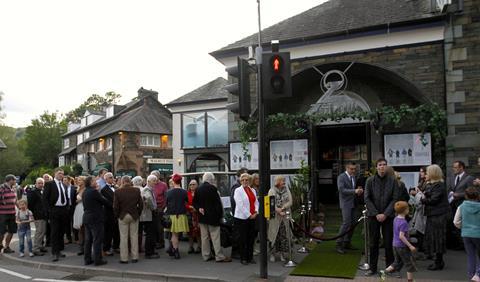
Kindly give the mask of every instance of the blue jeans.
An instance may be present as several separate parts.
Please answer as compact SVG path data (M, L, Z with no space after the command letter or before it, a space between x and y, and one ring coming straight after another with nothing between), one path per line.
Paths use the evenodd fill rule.
M467 263L468 279L472 278L475 274L480 275L480 261L478 257L478 256L480 249L480 238L464 237L463 238L464 245L467 255Z
M29 252L32 252L33 247L32 246L31 232L30 228L26 229L20 228L17 233L19 238L19 251L20 253L24 253L25 242L25 238L27 240L28 248Z

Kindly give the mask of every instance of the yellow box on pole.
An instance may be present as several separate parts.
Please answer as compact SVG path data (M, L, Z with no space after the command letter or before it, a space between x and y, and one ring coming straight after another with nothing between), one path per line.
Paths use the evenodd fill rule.
M264 215L266 219L270 219L270 196L264 196Z

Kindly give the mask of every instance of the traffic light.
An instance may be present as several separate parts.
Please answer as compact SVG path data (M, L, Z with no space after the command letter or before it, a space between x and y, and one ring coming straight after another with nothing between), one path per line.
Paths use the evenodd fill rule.
M251 112L250 97L250 75L253 71L249 64L247 60L237 57L237 66L233 66L226 69L226 71L229 75L238 79L238 82L227 85L225 89L233 95L238 97L238 102L235 102L227 104L227 109L234 113L239 114L241 120L248 121Z
M262 87L264 99L275 99L287 97L291 97L292 95L291 73L290 60L290 52L273 52L271 53L264 53L262 56Z

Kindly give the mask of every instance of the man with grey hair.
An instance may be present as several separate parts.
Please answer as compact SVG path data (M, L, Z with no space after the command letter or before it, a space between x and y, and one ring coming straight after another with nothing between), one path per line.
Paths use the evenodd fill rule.
M104 216L105 220L104 223L104 234L103 251L105 256L113 256L113 250L119 251L120 237L118 225L118 222L115 218L113 208L113 204L115 191L114 180L113 174L110 172L106 172L103 177L105 181L105 186L101 187L100 191L102 195L107 201L111 203L112 207L105 206L104 211ZM111 244L113 239L113 245Z
M156 226L156 210L157 206L156 201L153 190L158 178L154 175L149 175L147 178L147 185L141 190L141 194L143 199L143 208L142 213L140 217L140 234L145 230L145 258L150 259L159 258L158 253L155 253Z
M164 181L163 175L157 170L153 170L150 175L155 175L157 178L157 182L155 185L153 190L157 205L156 214L157 221L156 224L156 248L159 249L164 248L165 244L164 235L164 228L162 224L162 219L164 215L164 211L166 204L166 195L168 190L168 186Z
M45 182L43 178L37 178L35 184L34 188L28 191L27 195L28 207L33 213L35 227L34 244L33 252L35 256L43 256L47 251L43 246L43 240L46 234L47 218L45 210L45 204L42 197L44 184Z
M215 185L215 178L213 174L207 171L202 178L203 182L196 191L193 201L193 206L199 213L199 223L201 235L202 256L205 261L213 260L214 259L218 262L232 262L231 258L225 256L222 251L220 236L220 223L223 216L223 208L219 193ZM212 240L215 256L212 255L210 245L210 238Z

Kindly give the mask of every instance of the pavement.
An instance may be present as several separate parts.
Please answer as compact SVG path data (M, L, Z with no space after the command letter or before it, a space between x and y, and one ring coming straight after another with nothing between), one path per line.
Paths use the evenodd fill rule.
M118 253L111 257L106 257L108 264L99 267L83 265L83 256L77 256L78 244L67 244L64 251L66 257L57 262L52 262L50 254L43 256L19 258L18 253L17 240L13 240L11 246L16 252L12 254L2 254L2 258L16 265L26 266L39 270L55 270L93 277L94 276L117 277L123 280L132 279L141 279L159 281L263 281L259 277L259 264L253 264L243 266L237 259L230 263L204 262L199 254L187 254L187 242L180 242L181 259L177 260L170 258L163 248L159 250L160 259L144 259L142 253L138 263L120 264ZM432 261L417 261L418 271L415 275L415 281L425 282L430 281L468 281L466 274L466 254L462 251L448 251L445 258L446 268L441 271L428 271L427 267ZM310 282L323 281L331 282L342 281L352 281L349 279L337 279L318 277L289 276L290 271L294 268L285 268L281 262L272 263L268 262L268 281ZM381 281L380 277L365 277L362 271L358 270L354 281ZM306 256L295 252L294 261L298 263ZM386 281L406 281L406 275L403 271L401 280L388 277ZM383 268L382 255L379 260L379 266ZM229 255L231 250L227 248L224 253Z

